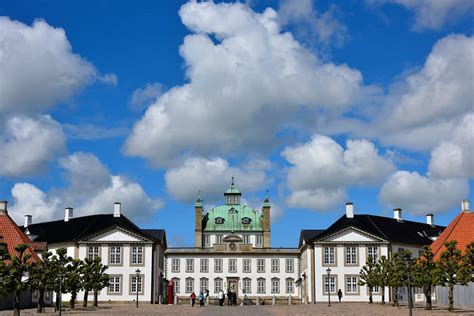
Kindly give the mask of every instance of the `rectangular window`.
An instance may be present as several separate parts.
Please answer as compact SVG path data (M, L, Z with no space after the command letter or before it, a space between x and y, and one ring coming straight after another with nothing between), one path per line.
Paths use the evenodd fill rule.
M235 259L229 259L228 264L229 262L228 272L231 273L236 273L237 271L237 260Z
M223 288L223 286L222 279L218 278L217 277L214 281L214 291L215 293L219 293Z
M271 259L271 272L274 273L278 273L280 269L279 269L280 264L279 259Z
M171 267L171 271L174 272L180 272L180 259L172 259L171 264L172 262Z
M288 273L293 273L294 271L294 260L292 259L286 259L285 264L285 268L286 266L285 271Z
M264 273L265 271L265 259L257 259L257 272L260 273Z
M186 272L194 272L194 259L186 259Z
M347 276L346 279L346 293L349 294L358 294L358 277L356 276Z
M257 280L257 293L262 294L264 294L266 292L265 287L266 287L265 283L265 279L260 278L258 279Z
M143 276L141 275L137 277L136 275L132 275L131 278L131 294L136 294L138 290L138 293L141 294L143 290Z
M346 265L357 265L357 247L355 246L347 246L345 249L346 252L345 257L345 261Z
M375 293L379 293L380 291L380 287L378 286L374 286L372 292Z
M331 294L336 293L336 276L329 276L329 278L326 276L324 276L324 294L328 294L329 289Z
M280 292L280 283L279 279L277 279L275 278L271 280L272 283L271 288L271 292L272 294L276 294Z
M334 247L324 247L323 250L323 263L326 265L334 265L335 263L335 254L336 248Z
M194 290L194 279L190 278L188 278L187 277L186 282L185 286L186 284L185 291L187 293L192 293Z
M131 249L131 263L134 264L143 264L143 247L141 246L132 246Z
M201 259L200 262L200 272L205 273L209 272L208 271L208 259Z
M250 273L251 271L251 259L243 259L243 272L246 273Z
M205 294L207 289L208 289L208 280L207 278L203 278L201 279L200 280L200 292L201 292Z
M376 263L378 260L378 246L368 246L367 249L367 258L372 258Z
M293 294L294 292L294 280L290 278L286 279L286 293L289 294Z
M98 257L99 257L99 246L95 245L96 246L89 246L88 249L88 254L87 256L89 260L93 260Z
M205 247L209 247L210 245L210 235L204 235L203 246Z
M218 273L222 273L223 271L223 259L214 259L214 272Z
M173 287L174 293L179 293L180 291L180 279L178 278L174 278L173 281Z
M109 293L113 293L116 294L121 293L121 277L119 276L111 276L109 280Z
M259 234L257 235L256 236L256 246L260 247L263 246L263 236Z
M244 294L249 293L251 293L251 279L247 278L243 279L243 292Z
M250 235L243 235L243 243L246 244L250 244Z
M216 235L216 243L220 244L221 243L222 243L223 236L220 234L218 235Z
M109 261L111 265L120 265L121 263L121 247L119 246L110 246L110 259Z

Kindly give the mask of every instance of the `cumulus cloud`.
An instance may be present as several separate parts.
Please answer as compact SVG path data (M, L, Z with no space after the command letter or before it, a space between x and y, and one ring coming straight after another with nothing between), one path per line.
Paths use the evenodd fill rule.
M470 0L369 0L369 3L391 3L398 4L415 13L415 22L413 26L414 30L419 31L427 29L431 29L435 30L439 29L447 23L455 20L463 16L471 14L474 7L474 3Z
M29 26L17 21L13 21L6 17L0 17L0 113L34 113L41 112L60 102L68 99L87 85L96 80L108 83L116 84L118 78L113 74L100 75L92 64L72 51L72 47L66 36L65 31L61 28L55 28L42 20L35 20L33 24Z
M271 165L269 161L256 159L245 164L239 167L233 167L224 159L219 157L213 158L193 157L188 159L181 165L167 170L165 174L166 185L169 192L172 196L181 201L188 202L196 200L198 190L201 190L201 197L204 198L206 203L218 202L223 201L223 194L230 184L231 176L235 178L236 187L244 194L250 193L264 189L268 179L266 172L270 169Z
M137 88L133 93L130 102L130 107L135 110L143 110L155 101L163 92L163 85L159 83L155 82L153 83L147 83L144 88Z
M278 15L279 22L282 26L291 25L295 25L297 34L304 38L313 39L318 43L326 45L330 45L341 46L347 39L348 35L347 28L338 18L338 10L335 5L331 5L327 11L323 12L318 12L313 4L313 0L281 0Z
M35 222L44 221L63 218L64 207L74 207L74 216L81 216L99 213L113 213L113 202L121 201L124 215L137 219L143 219L151 215L162 207L163 203L160 199L150 197L139 184L121 175L113 175L105 165L93 154L78 152L60 159L60 165L64 170L68 185L64 188L53 189L48 192L44 192L32 184L26 183L18 183L13 186L11 193L15 203L10 210L13 217L20 224L23 214L31 214Z
M423 176L416 172L398 171L391 176L383 186L378 197L386 206L393 207L400 207L415 215L424 215L428 213L439 213L448 211L466 197L469 191L469 185L467 180L461 179L437 179L427 176Z
M156 166L168 166L183 154L202 156L212 154L217 156L234 155L245 150L265 151L275 145L277 132L287 127L300 111L302 106L313 111L322 110L338 113L345 110L361 86L362 76L359 72L347 66L323 62L297 42L290 33L282 33L279 26L277 13L269 8L262 13L256 13L242 3L231 4L206 2L189 2L181 7L179 14L184 24L193 34L186 36L179 50L186 64L186 72L189 82L181 86L176 86L160 96L135 125L124 146L124 154L146 158Z
M0 125L1 129L0 136L0 176L23 176L38 172L44 169L48 163L54 160L57 156L65 150L65 146L66 138L59 123L55 121L49 116L11 116L4 120Z
M308 208L318 210L326 210L340 202L345 198L346 194L345 188L349 186L362 185L376 185L383 182L395 169L392 162L388 159L379 155L375 145L365 140L347 140L346 150L329 137L315 134L309 142L286 148L281 154L291 165L288 171L287 180L291 193L287 201L290 206Z

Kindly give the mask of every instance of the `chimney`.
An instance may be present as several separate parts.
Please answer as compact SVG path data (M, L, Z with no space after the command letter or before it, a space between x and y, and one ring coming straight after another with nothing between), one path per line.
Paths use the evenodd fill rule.
M6 215L8 214L7 207L8 202L4 200L5 201L0 201L0 215Z
M431 214L427 214L426 217L426 223L429 225L434 226L434 215L430 213Z
M32 215L25 215L24 218L24 228L26 228L30 225L32 224Z
M115 202L114 205L114 212L113 216L116 217L120 217L121 215L121 203L119 202Z
M461 204L461 209L462 211L466 211L466 212L470 210L470 203L468 199L464 199Z
M402 216L402 209L400 208L396 208L392 211L394 211L394 219L395 219L400 222L403 221Z
M73 208L71 207L66 207L65 209L65 213L64 222L68 222L69 220L73 218Z
M354 217L353 208L353 203L351 202L347 202L346 205L346 217L348 218L352 218Z

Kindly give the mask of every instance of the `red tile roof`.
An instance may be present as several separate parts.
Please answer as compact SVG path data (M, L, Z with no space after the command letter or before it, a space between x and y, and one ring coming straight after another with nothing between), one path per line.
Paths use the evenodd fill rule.
M7 244L10 255L16 255L15 246L19 244L27 244L28 246L26 253L31 254L30 262L37 262L42 261L32 248L30 239L24 234L10 217L8 214L0 214L0 234L2 241Z
M469 243L474 242L474 212L470 211L461 211L457 216L447 227L442 233L431 245L432 250L435 255L435 260L437 260L445 249L444 243L448 241L456 240L458 243L457 248L461 250L463 254L466 247Z

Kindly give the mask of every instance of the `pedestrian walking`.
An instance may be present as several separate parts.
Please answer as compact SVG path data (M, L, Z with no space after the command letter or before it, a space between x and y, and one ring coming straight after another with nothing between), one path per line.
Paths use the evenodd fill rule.
M200 307L204 306L205 297L203 293L201 291L199 295Z
M338 296L339 302L341 302L343 295L342 291L343 290L339 289L337 294Z
M191 302L191 303L194 308L196 297L196 295L193 291L191 295L190 294Z

